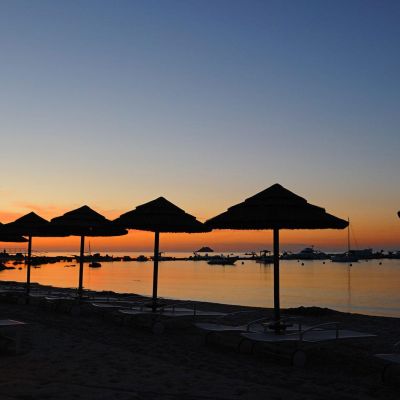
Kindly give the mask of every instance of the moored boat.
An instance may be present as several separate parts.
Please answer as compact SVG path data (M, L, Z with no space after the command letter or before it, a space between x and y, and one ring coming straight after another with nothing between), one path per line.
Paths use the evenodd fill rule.
M216 256L211 258L210 258L207 263L211 265L234 265L234 264L238 259L239 257L220 256Z
M346 253L338 254L331 256L331 261L334 262L345 262L343 263L357 262L359 261L358 257L353 254L352 254L348 252L344 252Z
M334 262L350 263L359 261L359 257L355 254L355 252L350 249L350 221L348 218L347 237L347 244L348 248L347 252L340 254L336 254L331 256L331 261Z
M101 263L97 262L91 262L90 264L89 262L89 267L92 268L99 268L101 267Z
M271 251L267 250L262 250L261 252L260 250L260 255L257 257L255 259L257 263L265 264L269 264L273 263L273 255L271 255Z
M4 265L6 264L0 263L0 271L7 270L11 270L15 269L15 267L11 267Z
M307 247L302 250L298 253L292 253L286 252L282 254L280 258L282 259L289 260L324 260L329 258L328 255L318 250L315 250L313 246L309 247Z

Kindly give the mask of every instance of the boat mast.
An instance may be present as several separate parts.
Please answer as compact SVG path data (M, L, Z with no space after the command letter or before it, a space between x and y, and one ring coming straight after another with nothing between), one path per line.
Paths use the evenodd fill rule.
M348 217L348 227L347 231L348 235L347 236L348 251L348 255L350 255L350 221Z

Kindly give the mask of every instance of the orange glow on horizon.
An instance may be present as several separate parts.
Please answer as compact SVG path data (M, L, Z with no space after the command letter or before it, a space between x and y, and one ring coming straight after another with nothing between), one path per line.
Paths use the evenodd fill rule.
M160 235L160 250L165 251L182 251L191 252L205 245L212 247L216 252L231 251L258 251L264 249L272 250L272 231L268 230L256 231L217 230L203 234L178 234L164 233ZM280 236L281 250L294 250L313 245L319 249L338 251L345 250L347 246L347 230L282 230ZM132 230L126 236L116 237L86 237L86 249L90 241L92 252L135 251L151 252L153 249L154 233ZM400 226L396 229L382 230L377 232L361 231L351 236L352 248L365 248L372 247L378 250L382 248L395 249L399 248ZM77 253L79 248L79 238L73 236L64 238L34 238L33 245L35 251L64 251ZM2 248L12 247L25 248L24 244L1 243Z
M342 218L346 218L345 206L350 207L354 210L351 214L351 236L352 248L396 249L400 249L400 221L395 214L395 210L382 208L378 212L368 205L366 209L361 210L351 203L339 203L340 209L331 209L327 206L327 211ZM267 230L256 231L236 230L216 230L205 234L161 234L160 241L161 251L180 251L191 252L203 246L211 246L216 252L231 251L258 251L264 249L272 249L272 232ZM281 250L299 250L303 247L313 245L320 250L343 251L347 248L347 230L282 230L281 235ZM90 241L92 251L103 252L130 251L152 251L154 236L152 232L130 231L128 235L120 237L96 238L88 238L86 244ZM10 222L33 210L41 216L49 220L70 210L79 207L84 204L75 204L69 207L60 207L53 205L44 206L21 203L14 203L14 209L10 211L4 210L0 212L0 222L5 223ZM35 251L62 251L76 253L79 247L79 238L75 237L65 238L35 238L33 246ZM115 208L107 209L91 204L88 205L110 219L114 219L127 210ZM196 215L203 215L202 221L224 210L210 210L206 213L202 206L197 209L190 208L186 211ZM0 243L0 248L24 248L25 244ZM316 201L310 203L318 203L320 199Z

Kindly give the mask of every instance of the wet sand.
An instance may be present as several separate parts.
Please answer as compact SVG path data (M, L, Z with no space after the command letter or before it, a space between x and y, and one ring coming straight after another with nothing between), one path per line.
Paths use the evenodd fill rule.
M340 321L345 327L380 335L375 338L355 342L331 344L309 352L307 366L300 368L292 367L287 359L256 349L255 354L241 354L232 346L211 345L204 342L204 335L189 323L171 324L163 335L153 335L150 330L133 323L121 325L118 318L109 315L105 318L87 308L78 317L61 310L56 311L37 304L24 305L3 301L0 305L1 319L9 318L27 322L20 355L1 354L0 387L0 399L220 399L399 399L400 386L383 384L380 377L384 363L371 356L375 353L390 351L392 344L400 339L400 319L341 313L326 309L308 308L288 309L287 314L304 316L305 323ZM224 311L235 311L246 308L207 303L197 303L200 309ZM268 314L271 310L254 309L254 318Z

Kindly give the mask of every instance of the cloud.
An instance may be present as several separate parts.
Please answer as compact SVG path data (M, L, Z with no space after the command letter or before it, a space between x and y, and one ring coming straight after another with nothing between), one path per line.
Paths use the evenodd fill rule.
M20 217L21 215L21 214L17 212L1 211L0 212L0 222L5 223L11 222Z
M81 207L84 204L73 204L69 206L60 206L53 204L48 204L44 205L32 203L24 202L13 202L13 208L17 208L23 210L25 210L21 213L33 211L43 217L49 219L63 214L68 211ZM96 211L110 219L114 219L126 211L121 209L105 209L92 204L87 204ZM20 213L10 212L9 214L16 214L18 218L22 214Z
M60 207L53 204L41 205L36 204L32 203L22 202L14 202L13 204L14 208L18 208L22 210L26 210L22 213L27 212L25 213L33 211L43 217L47 218L51 218L65 212L64 208L60 208Z

